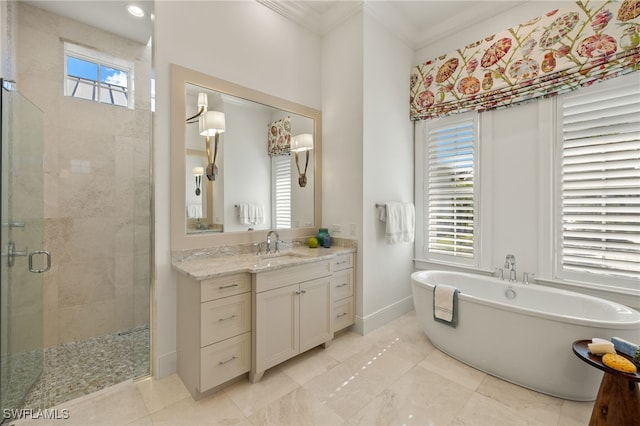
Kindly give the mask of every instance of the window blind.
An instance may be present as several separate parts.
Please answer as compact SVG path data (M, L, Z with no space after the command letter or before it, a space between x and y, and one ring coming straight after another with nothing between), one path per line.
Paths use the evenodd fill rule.
M580 90L564 97L562 112L563 125L562 129L561 214L562 233L561 240L561 265L564 270L614 276L640 278L640 86L634 80L631 84L611 90L601 90L593 92Z
M427 155L425 167L427 187L426 230L426 238L429 253L450 255L470 258L474 258L474 226L475 220L474 175L475 127L473 118L430 128L427 133Z
M277 229L286 229L291 228L291 183L292 179L291 172L291 156L273 156L274 189L274 210L275 224Z

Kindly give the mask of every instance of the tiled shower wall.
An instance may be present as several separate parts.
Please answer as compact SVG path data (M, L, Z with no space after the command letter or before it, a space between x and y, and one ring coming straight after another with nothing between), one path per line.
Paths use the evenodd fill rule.
M44 343L45 347L149 324L150 241L151 85L151 46L146 46L19 2L17 48L17 80L19 90L44 112L44 193L45 202L44 247L52 253L52 270L44 276ZM135 110L63 96L64 75L63 44L64 40L135 62Z

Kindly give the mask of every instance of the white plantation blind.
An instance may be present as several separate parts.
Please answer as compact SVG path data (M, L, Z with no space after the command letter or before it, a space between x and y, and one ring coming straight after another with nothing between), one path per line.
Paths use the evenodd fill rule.
M291 172L291 156L272 156L273 174L273 200L272 204L274 209L273 216L275 219L275 229L286 229L291 228L291 183L292 179Z
M444 125L437 125L428 129L425 171L426 192L425 227L428 254L447 255L468 258L474 258L475 199L474 194L474 162L476 139L475 121L471 119L446 121Z
M562 103L561 196L561 269L565 271L631 278L640 278L640 85L635 78L630 84L605 90L579 90L563 97Z

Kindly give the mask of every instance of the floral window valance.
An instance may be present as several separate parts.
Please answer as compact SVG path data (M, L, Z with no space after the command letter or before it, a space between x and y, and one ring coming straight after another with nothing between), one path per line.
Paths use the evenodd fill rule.
M485 110L509 106L520 102L562 93L603 80L640 69L640 0L626 0L622 2L576 2L494 35L415 67L411 74L411 120L419 120L471 110Z
M272 123L268 126L268 152L269 156L290 155L291 135L291 117L289 116Z

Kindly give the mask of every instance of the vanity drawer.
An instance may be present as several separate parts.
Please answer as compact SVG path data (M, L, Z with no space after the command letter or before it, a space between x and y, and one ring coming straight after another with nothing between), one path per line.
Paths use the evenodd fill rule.
M200 364L200 387L199 392L203 392L249 371L251 362L251 333L249 332L206 347L201 349Z
M251 291L251 276L247 273L239 273L210 279L201 281L201 302L212 300Z
M349 268L353 268L353 264L354 260L353 254L349 253L351 254L340 255L336 257L331 260L331 266L333 272L338 271Z
M313 280L319 278L331 275L331 262L326 260L285 267L255 274L256 285L255 292L259 293L290 285Z
M347 270L340 271L333 274L331 281L332 301L337 301L353 295L353 269L345 269Z
M200 342L202 347L206 346L211 344L251 330L251 293L246 293L203 303L201 303L201 338Z
M332 331L335 332L353 324L354 322L354 314L353 297L350 297L333 303L333 310Z

